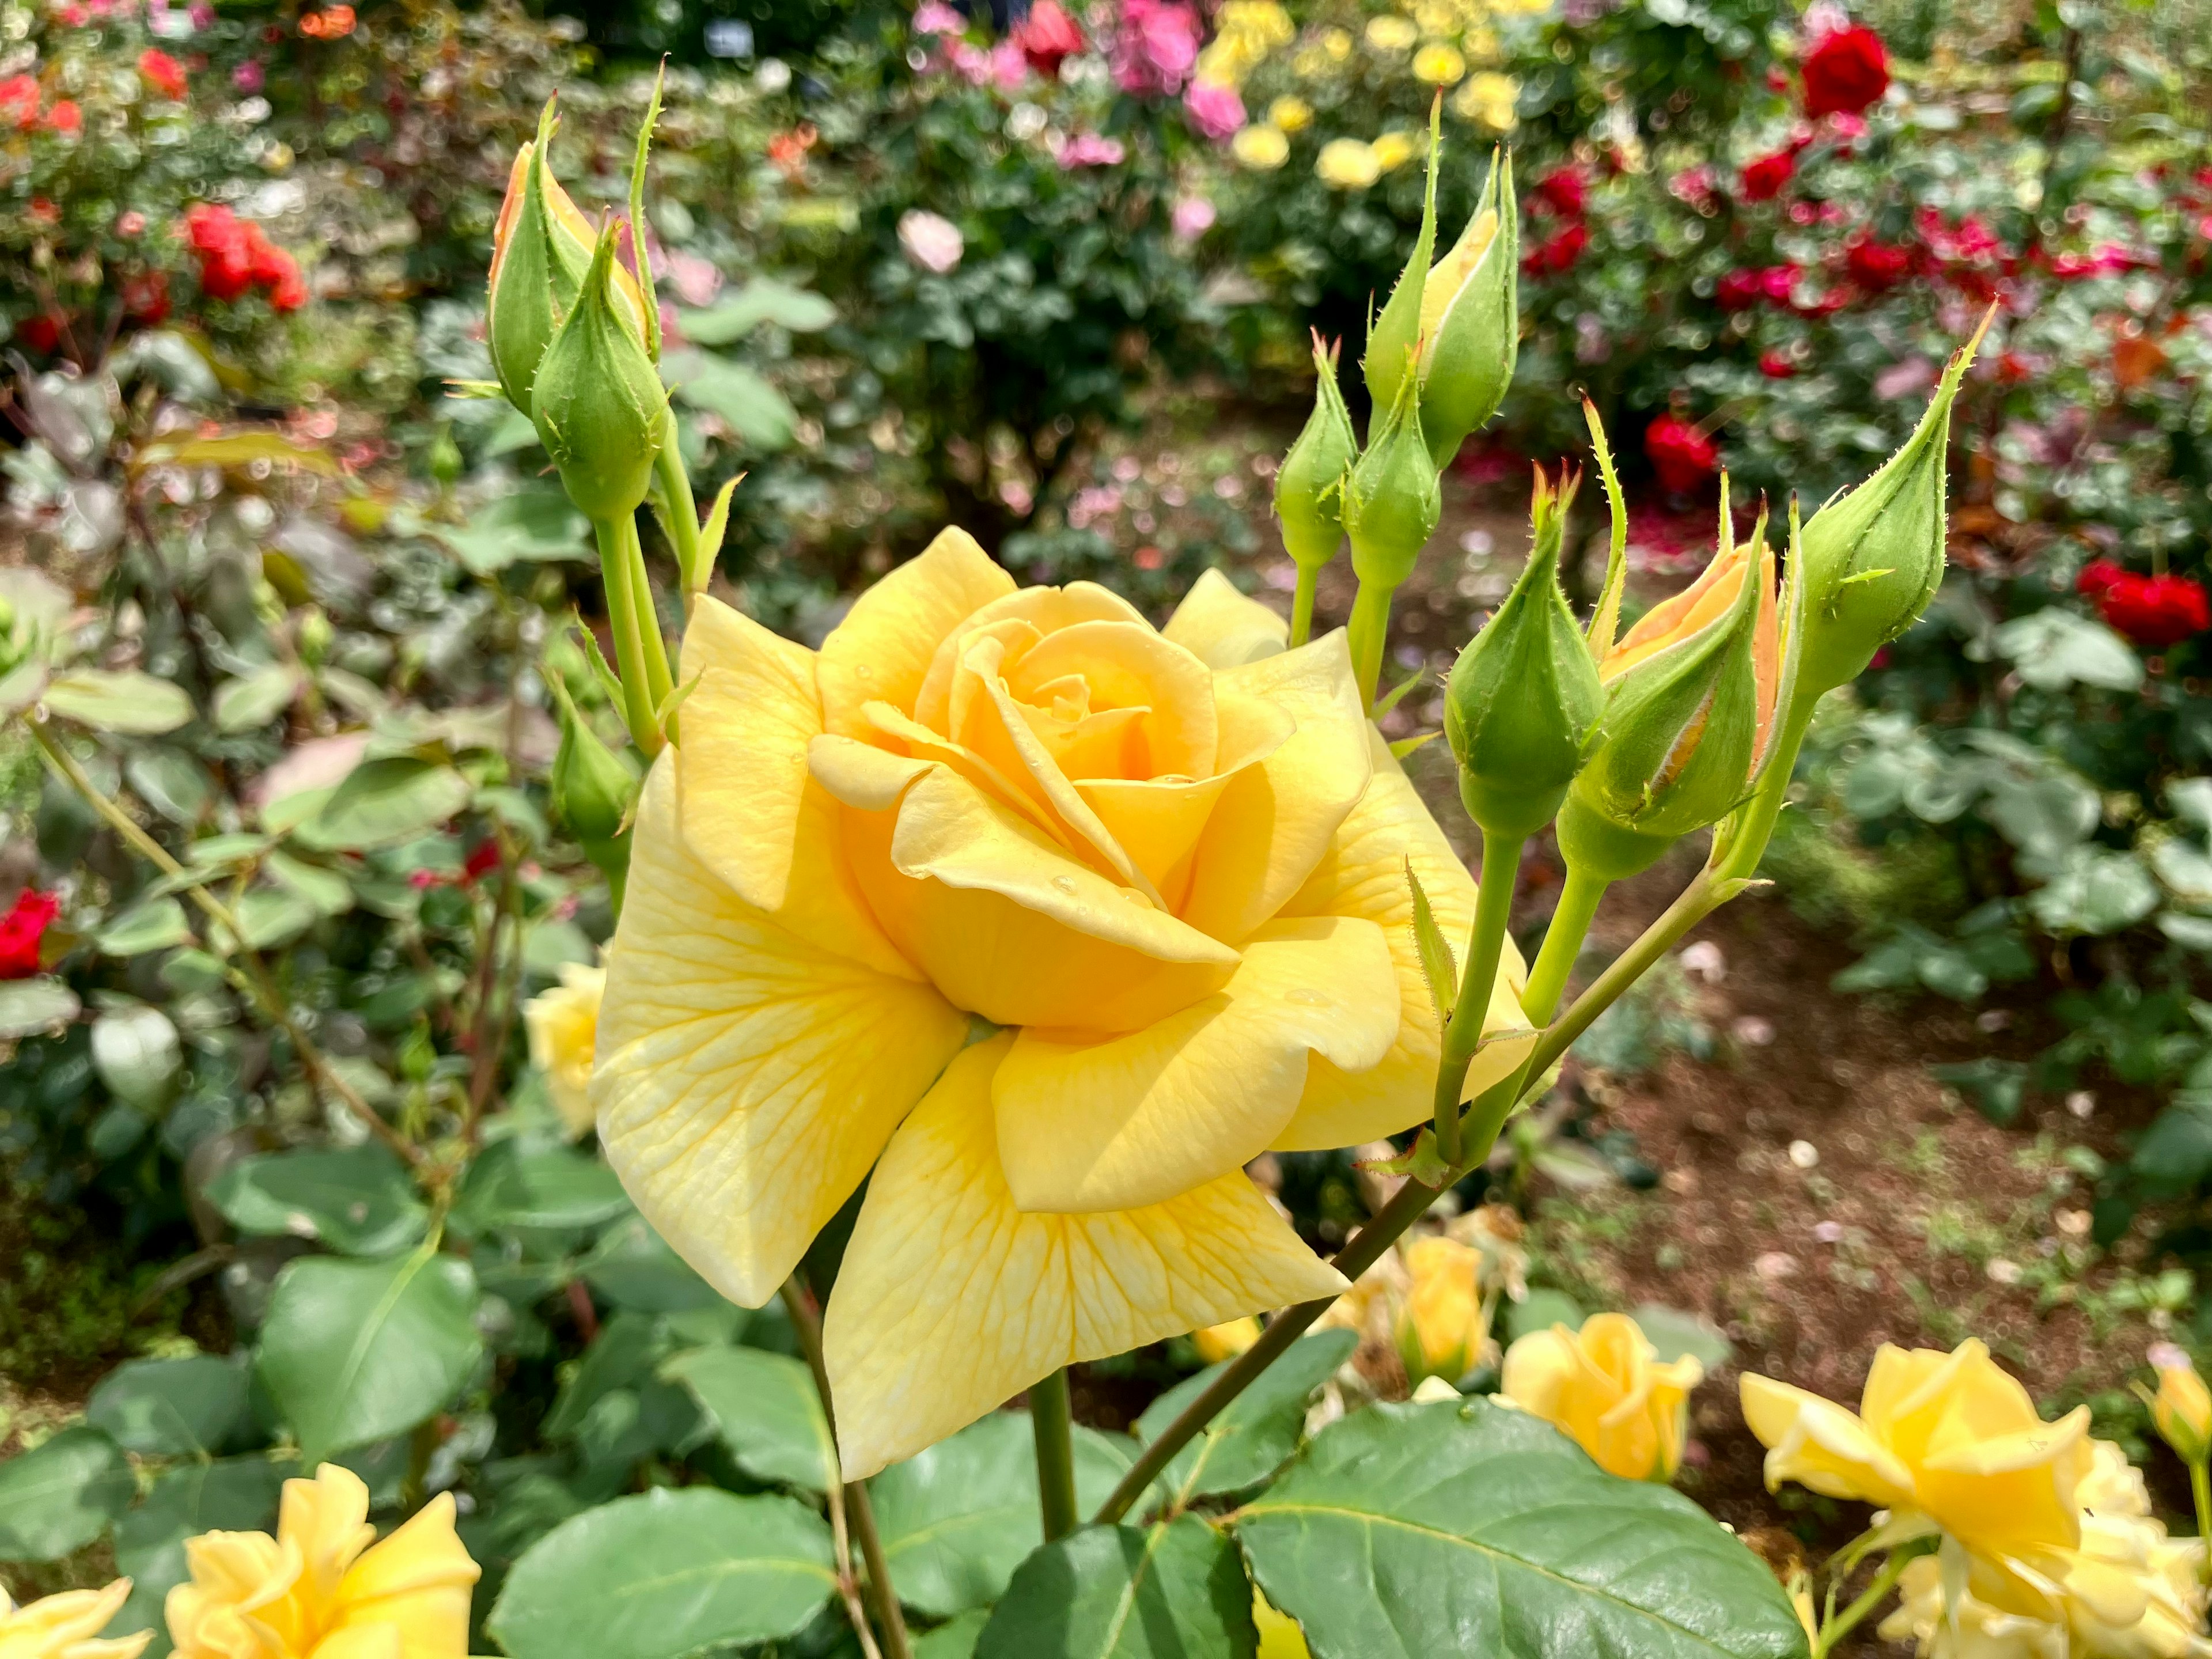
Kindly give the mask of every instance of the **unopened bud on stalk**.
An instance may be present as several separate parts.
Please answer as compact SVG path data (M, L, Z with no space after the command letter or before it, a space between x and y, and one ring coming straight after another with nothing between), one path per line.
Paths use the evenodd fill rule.
M297 627L296 641L300 659L309 669L319 669L325 661L334 636L333 628L326 614L317 605L307 609L301 617Z
M1423 425L1435 465L1440 469L1449 463L1468 435L1483 427L1498 410L1512 379L1517 359L1518 222L1510 157L1500 155L1494 161L1482 198L1457 242L1426 277L1420 309L1420 334L1426 343L1421 366Z
M1285 547L1301 570L1317 570L1334 556L1343 537L1341 493L1345 474L1358 453L1357 440L1336 379L1336 352L1325 347L1317 332L1314 337L1314 359L1317 375L1316 406L1304 430L1291 448L1276 476L1274 502Z
M637 780L630 767L605 744L576 708L561 678L549 671L547 677L557 704L561 738L549 779L550 801L557 820L588 849L611 842L623 831L636 793Z
M2202 1467L2212 1455L2212 1393L2186 1353L2172 1344L2163 1344L2152 1350L2151 1359L2159 1378L2156 1392L2148 1395L2155 1429L2185 1464Z
M646 497L667 426L667 400L658 371L641 336L621 313L614 286L616 228L609 224L602 232L574 306L548 347L537 374L532 412L538 431L576 507L597 524L617 520L634 513Z
M1360 582L1394 591L1410 575L1419 554L1441 519L1442 503L1437 476L1422 435L1417 382L1408 374L1400 379L1395 399L1366 449L1346 475L1343 487L1343 526L1351 543L1353 567Z
M1607 694L1601 743L1571 789L1557 826L1562 854L1571 867L1600 881L1617 881L1648 867L1680 836L1718 821L1743 801L1765 755L1775 715L1781 661L1774 561L1762 516L1749 544L1735 545L1723 483L1720 550L1692 586L1647 612L1598 665Z
M1529 561L1505 600L1463 651L1448 677L1443 730L1459 766L1461 793L1468 811L1486 835L1523 839L1554 819L1583 763L1607 701L1599 672L1559 582L1564 527L1577 481L1568 475L1556 494L1539 469L1532 506L1533 547Z
M1806 635L1795 697L1805 708L1825 693L1858 677L1879 649L1917 623L1940 586L1945 565L1947 468L1949 418L1955 395L1990 320L1986 316L1979 330L1951 362L1923 416L1903 447L1872 477L1823 507L1802 528Z

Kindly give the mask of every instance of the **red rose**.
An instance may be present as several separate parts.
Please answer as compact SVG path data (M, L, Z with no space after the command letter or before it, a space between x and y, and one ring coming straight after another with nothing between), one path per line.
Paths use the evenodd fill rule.
M1802 273L1802 268L1793 264L1784 264L1765 268L1757 273L1760 294L1766 301L1778 307L1787 307Z
M1036 0L1025 21L1015 29L1012 38L1031 69L1046 81L1057 81L1062 60L1084 50L1085 40L1080 27L1056 0Z
M1723 309L1735 312L1751 309L1760 302L1764 293L1760 273L1747 268L1729 270L1719 279L1716 291L1716 301Z
M2083 569L2076 586L2093 599L2106 623L2138 645L2154 649L2169 647L2212 628L2212 608L2203 584L2194 579L2172 575L2142 577L2104 561L2097 561Z
M1913 251L1907 246L1864 240L1853 241L1846 250L1845 268L1851 280L1869 292L1882 292L1899 283L1910 274L1913 260Z
M1794 177L1796 161L1795 154L1786 149L1757 159L1745 167L1741 176L1740 191L1744 199L1752 202L1765 202L1779 195Z
M52 355L58 348L64 320L58 313L46 313L19 319L13 325L13 336L32 351L40 355Z
M2098 598L2129 575L2124 568L2110 560L2096 559L2084 566L2077 576L2076 592L2087 597Z
M1533 197L1553 211L1567 218L1579 217L1586 210L1589 183L1587 171L1579 165L1569 164L1554 168L1536 180L1532 191Z
M1692 425L1669 412L1650 422L1644 434L1644 450L1664 489L1682 495L1695 491L1718 470L1718 447Z
M1534 276L1559 275L1571 270L1588 249L1589 239L1586 228L1580 223L1566 225L1523 256L1524 270Z
M16 980L35 975L42 970L40 947L45 933L60 912L58 896L25 887L18 895L9 910L0 920L0 980Z
M277 279L270 291L269 299L273 310L280 313L287 313L300 309L307 301L309 294L303 275L287 255L287 269Z
M0 119L11 119L19 130L28 131L36 125L41 104L40 87L35 78L27 74L20 73L0 81Z
M270 240L258 223L247 222L242 227L243 243L252 281L258 285L272 288L289 275L297 275L297 266L289 255Z
M472 849L465 862L461 877L464 882L472 884L498 868L501 861L500 848L495 837L487 837Z
M81 108L74 100L57 100L47 113L46 124L49 130L62 134L75 135L82 131L82 119Z
M1861 25L1825 34L1813 47L1803 60L1804 108L1808 116L1860 113L1883 96L1889 82L1886 49L1880 36Z
M140 76L169 100L181 101L186 96L187 84L185 71L177 60L159 49L149 48L141 53L137 60L137 68Z
M157 270L125 279L120 292L125 314L132 320L149 326L157 325L167 318L170 308L167 273Z
M1794 361L1783 350L1771 349L1761 356L1759 361L1759 370L1765 377L1778 380L1795 378L1798 371Z

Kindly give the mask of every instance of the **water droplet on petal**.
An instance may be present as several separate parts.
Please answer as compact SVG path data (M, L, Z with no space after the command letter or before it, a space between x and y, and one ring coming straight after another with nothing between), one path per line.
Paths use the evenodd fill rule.
M1286 994L1286 1000L1310 1006L1332 1006L1332 999L1325 994L1306 988L1291 988Z
M1060 874L1051 878L1051 884L1061 893L1072 895L1078 890L1078 884L1071 875Z

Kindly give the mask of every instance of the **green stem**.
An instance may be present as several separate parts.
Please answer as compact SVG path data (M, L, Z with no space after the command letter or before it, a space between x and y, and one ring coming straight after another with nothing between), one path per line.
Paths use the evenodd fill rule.
M1893 1554L1886 1562L1867 1589L1833 1620L1824 1626L1814 1650L1814 1659L1826 1659L1844 1636L1865 1620L1895 1589L1912 1556Z
M1297 568L1288 642L1290 648L1295 648L1307 642L1310 635L1319 567L1310 567L1301 564Z
M1375 702L1388 633L1394 590L1372 582L1362 582L1358 589L1349 623L1349 642L1362 708L1371 708Z
M634 518L596 522L594 528L600 555L603 583L615 648L617 671L622 684L625 719L633 740L650 758L665 745L656 714L659 702L653 692L646 642L648 635L658 639L658 626L645 627L638 611L637 593L642 584L641 552L638 548ZM632 582L632 565L641 580Z
M1079 1523L1073 1470L1071 1404L1066 1372L1058 1370L1031 1386L1027 1395L1032 1420L1039 1484L1043 1538L1048 1544L1072 1533Z
M2199 1570L2201 1577L2212 1581L2212 1480L2208 1480L2207 1462L2202 1459L2191 1462L2188 1467L2200 1539L2207 1541L2208 1548L2200 1557Z
M1452 1014L1443 1033L1432 1111L1438 1152L1447 1164L1457 1164L1461 1155L1460 1097L1480 1038L1503 951L1525 837L1485 833L1477 906L1471 928L1467 958Z
M1562 890L1522 996L1522 1010L1529 1020L1540 1028L1549 1024L1558 1006L1608 883L1570 866Z
M678 562L681 587L688 605L690 596L703 587L709 573L698 569L702 555L702 536L695 495L681 453L679 428L672 411L664 441L655 461L656 480L664 500L664 526L669 534Z

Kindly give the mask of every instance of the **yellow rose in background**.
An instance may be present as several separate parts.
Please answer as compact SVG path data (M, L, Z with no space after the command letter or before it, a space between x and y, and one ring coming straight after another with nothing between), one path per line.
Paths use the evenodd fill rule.
M2172 1344L2161 1344L2154 1348L2149 1358L2158 1379L2156 1392L2148 1397L2154 1425L2160 1436L2186 1464L2203 1464L2212 1446L2212 1394L2185 1352Z
M1243 166L1257 171L1271 171L1282 166L1289 157L1289 144L1283 131L1273 125L1255 125L1244 127L1233 135L1231 149L1235 159Z
M1405 1242L1400 1248L1409 1282L1395 1332L1396 1345L1412 1384L1432 1376L1453 1383L1479 1363L1488 1336L1488 1322L1481 1285L1482 1255L1479 1250L1444 1236L1426 1236Z
M1309 126L1313 119L1313 109L1306 101L1293 95L1285 94L1273 99L1267 110L1267 123L1285 134L1295 133Z
M471 1590L480 1571L454 1534L454 1498L440 1493L380 1543L367 1517L369 1492L359 1477L338 1465L325 1463L313 1479L284 1482L277 1534L210 1531L187 1540L184 1549L191 1579L169 1591L165 1612L177 1659L466 1659Z
M1475 887L1363 712L1341 633L1285 651L1285 623L1209 572L1161 631L1102 586L1020 588L964 534L952 530L860 597L817 653L702 599L686 633L682 743L647 777L599 1026L593 1095L609 1157L646 1217L712 1284L747 1306L765 1303L865 1176L870 1180L824 1322L844 1470L855 1480L944 1437L1060 1366L1342 1289L1242 1171L1260 1152L1354 1145L1425 1118L1439 1036L1413 945L1403 861L1410 856L1449 938L1468 934ZM1514 998L1525 970L1511 960L1485 1027L1507 1035L1483 1048L1468 1093L1509 1074L1534 1043Z
M1340 137L1323 145L1316 159L1316 173L1324 182L1338 188L1358 189L1372 185L1381 175L1382 169L1372 146L1357 138Z
M1201 1360L1207 1364L1215 1364L1244 1352L1258 1340L1263 1330L1256 1316L1248 1316L1192 1332L1192 1341Z
M1474 75L1462 82L1449 101L1449 106L1458 117L1480 123L1500 133L1510 131L1517 124L1518 83L1511 77L1492 70Z
M1321 49L1327 58L1333 62L1342 63L1349 58L1353 46L1352 37L1348 32L1340 27L1332 27L1323 31L1318 38Z
M149 1629L125 1637L102 1639L100 1636L129 1597L132 1581L122 1577L100 1589L62 1592L15 1606L3 1589L0 1589L0 1659L136 1659L155 1634Z
M1364 37L1370 49L1382 52L1399 52L1410 50L1419 40L1419 33L1413 22L1403 17L1389 15L1376 16L1365 26Z
M1591 1315L1578 1334L1562 1325L1522 1336L1507 1349L1502 1367L1501 1392L1513 1402L1560 1427L1608 1472L1626 1479L1669 1481L1680 1466L1686 1433L1687 1395L1703 1378L1703 1366L1692 1356L1662 1364L1635 1320L1623 1314Z
M1437 41L1424 46L1414 56L1411 67L1415 78L1429 84L1444 86L1455 84L1467 74L1467 60L1458 49L1447 43Z
M1378 135L1371 143L1370 148L1378 170L1386 173L1394 170L1421 152L1422 141L1414 135L1402 130L1391 130Z
M545 1076L551 1100L567 1133L573 1139L586 1134L594 1124L589 1088L595 1053L595 1033L605 981L605 968L568 963L560 967L560 984L528 1000L523 1013L532 1064Z

